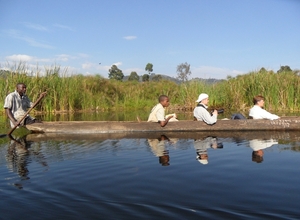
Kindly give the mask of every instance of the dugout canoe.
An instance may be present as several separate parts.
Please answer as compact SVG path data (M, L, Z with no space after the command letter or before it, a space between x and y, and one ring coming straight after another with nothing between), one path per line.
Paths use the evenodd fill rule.
M295 131L300 130L300 117L286 117L275 120L255 120L251 119L243 120L218 120L216 124L212 125L208 125L203 122L197 121L190 121L186 120L175 122L169 122L165 127L161 127L158 123L147 122L111 121L70 121L37 123L25 126L33 133L48 133L71 134L99 134L122 133L134 133L171 132L201 132L224 131Z

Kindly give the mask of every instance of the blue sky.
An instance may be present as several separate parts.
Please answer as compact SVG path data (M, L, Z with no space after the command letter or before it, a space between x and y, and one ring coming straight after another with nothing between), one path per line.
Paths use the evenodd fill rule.
M0 60L1 68L7 68L17 62L25 61L29 68L35 69L37 65L42 69L49 66L58 65L62 68L68 68L68 73L93 74L98 74L108 78L108 70L114 63L127 76L134 70L140 75L146 74L145 67L147 63L153 63L153 73L162 74L177 77L176 66L187 61L191 66L192 77L225 79L228 75L234 76L263 68L276 71L283 65L288 65L293 69L300 69L299 55L300 51L300 0L143 0L87 0L83 1L75 0L0 0Z

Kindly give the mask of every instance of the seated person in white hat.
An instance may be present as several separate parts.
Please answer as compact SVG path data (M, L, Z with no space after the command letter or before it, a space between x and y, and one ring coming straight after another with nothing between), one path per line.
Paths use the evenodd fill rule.
M207 110L208 106L209 99L207 94L203 93L201 93L198 98L196 102L198 102L198 104L195 108L193 112L194 114L194 118L198 120L196 121L202 121L209 125L215 124L217 121L218 111L216 110L213 111L212 114Z
M170 121L178 121L176 118L176 114L173 114L165 116L165 108L169 106L169 100L168 96L164 95L161 95L159 98L159 103L155 106L152 109L150 114L148 118L148 122L157 122L163 127Z

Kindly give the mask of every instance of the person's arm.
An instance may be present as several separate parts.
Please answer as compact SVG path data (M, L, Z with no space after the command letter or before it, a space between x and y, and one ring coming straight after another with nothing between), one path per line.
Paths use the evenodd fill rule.
M173 116L169 116L169 117L165 119L165 112L163 108L161 109L160 109L156 112L156 116L161 127L162 127L166 126L168 122Z
M218 116L217 110L214 110L213 115L212 115L204 108L200 107L196 107L195 112L194 110L194 115L197 119L198 120L200 119L201 120L205 122L205 123L210 125L216 123L217 121L217 114Z
M163 121L159 121L159 122L162 128L163 127L166 125L167 125L168 121L172 118L174 117L172 116L170 116Z
M18 122L14 117L11 111L11 109L5 108L6 113L12 123L16 126Z
M263 118L271 120L277 119L281 118L280 117L267 111L263 109L261 109L261 114Z
M214 110L213 114L211 116L210 114L207 110L204 115L204 120L207 124L211 125L217 122L217 117L218 113L217 110Z

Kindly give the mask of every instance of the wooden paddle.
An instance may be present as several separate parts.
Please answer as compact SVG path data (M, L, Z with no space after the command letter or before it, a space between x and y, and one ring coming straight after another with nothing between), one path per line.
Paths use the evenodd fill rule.
M11 129L7 135L10 136L12 133L21 123L27 116L30 112L41 100L42 99L43 99L46 94L47 93L42 93L38 99L32 106L25 114L21 119L21 120L18 121L17 125L16 125Z

